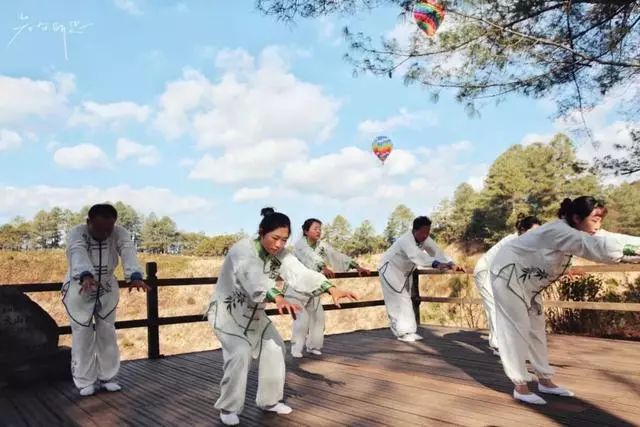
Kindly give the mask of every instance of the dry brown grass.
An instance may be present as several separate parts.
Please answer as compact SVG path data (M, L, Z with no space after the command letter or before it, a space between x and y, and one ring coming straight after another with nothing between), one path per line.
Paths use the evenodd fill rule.
M61 282L66 272L66 261L63 251L14 252L0 251L0 284L15 283ZM160 341L162 354L172 354L218 348L219 344L206 321L201 323L165 326L161 327ZM164 287L159 289L159 310L161 316L203 314L213 291L213 285L198 286ZM140 254L140 264L155 260L158 264L158 276L162 278L181 277L205 277L218 275L223 258L205 258L182 256ZM384 306L359 309L326 312L326 334L387 327L388 322ZM475 327L485 327L484 316L480 306L461 306L449 304L423 304L421 308L421 320L425 323L454 326ZM478 297L471 276L453 276L423 276L420 280L421 295L437 296ZM142 328L118 330L118 340L124 359L146 358L146 330ZM142 318L146 317L146 299L144 293L122 291L117 317L121 320ZM363 279L344 279L336 281L338 285L351 289L363 300L383 299L378 278ZM29 296L41 305L61 326L69 323L58 293L34 293ZM466 257L463 252L452 246L444 250L470 273L481 254ZM273 316L272 320L285 340L291 336L291 318L287 316ZM360 258L361 265L374 269L381 255L373 255ZM620 273L604 275L624 283L635 278L631 274ZM70 345L70 336L62 336L61 344ZM323 296L323 303L330 303L330 297Z

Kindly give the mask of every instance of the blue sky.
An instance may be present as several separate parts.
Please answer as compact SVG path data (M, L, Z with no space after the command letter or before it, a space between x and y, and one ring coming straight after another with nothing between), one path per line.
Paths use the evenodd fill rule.
M352 77L352 67L342 59L347 47L339 35L345 20L330 18L288 26L254 11L254 1L96 0L3 0L0 11L0 221L58 206L74 209L97 201L121 199L145 213L170 214L182 230L217 233L255 230L261 206L271 205L291 216L296 228L309 215L330 221L336 214L344 214L354 227L367 218L381 231L392 208L404 202L417 213L427 214L459 184L466 181L479 188L490 162L510 145L544 139L566 127L562 121L552 119L553 102L514 97L497 106L485 105L480 118L470 118L448 92L435 105L418 86L405 86L399 78ZM374 36L412 31L412 24L398 22L396 9L379 9L373 14L352 19L349 24ZM625 139L623 124L610 114L616 102L609 99L589 114L596 133L611 143ZM382 167L370 152L370 141L380 133L394 140L394 152ZM594 147L584 146L579 150L585 158L593 157Z

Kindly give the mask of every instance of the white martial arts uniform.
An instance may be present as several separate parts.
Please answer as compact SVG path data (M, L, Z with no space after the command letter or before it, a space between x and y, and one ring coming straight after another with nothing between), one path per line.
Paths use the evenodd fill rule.
M477 262L474 271L474 281L484 306L489 332L489 346L495 349L498 349L497 340L495 334L496 327L495 308L495 304L491 284L489 268L494 258L502 246L507 242L519 236L515 233L506 236L489 249Z
M601 231L594 236L571 227L565 220L559 219L532 230L521 236L508 242L499 250L490 267L492 286L496 309L496 335L502 363L506 374L516 385L523 384L531 380L525 361L529 359L538 376L544 378L550 378L554 372L549 364L547 350L544 313L541 296L541 292L565 273L569 267L573 255L597 262L612 263L619 262L623 257L624 246L637 244L640 240L635 237Z
M326 291L332 286L322 274L306 268L286 248L274 256L267 253L262 247L259 241L246 238L233 245L225 258L212 299L207 312L209 321L222 346L224 367L220 396L215 405L217 409L240 414L244 406L247 378L251 359L259 358L258 386L256 402L259 407L267 407L282 401L285 381L284 343L265 312L266 303L281 294L275 287L276 279L280 277L299 292L309 297Z
M70 320L72 332L72 373L75 385L80 389L90 386L98 381L109 381L117 375L120 365L120 358L115 329L116 308L119 300L119 288L114 273L121 257L126 281L143 279L136 257L136 249L129 232L117 224L111 235L104 241L97 241L89 234L88 225L75 226L68 234L66 252L69 269L62 290L62 300ZM86 276L93 276L99 287L87 292L80 293L80 280Z
M285 290L285 297L299 303L302 308L292 326L291 350L292 354L301 354L305 343L308 350L319 350L323 347L325 323L325 315L320 296L308 297L295 291L293 287L287 286ZM345 272L352 268L357 268L358 264L350 257L336 250L324 241L317 242L313 248L304 235L294 246L294 255L308 268L319 272L326 266L337 272Z
M378 268L383 295L392 331L396 337L417 333L417 326L411 298L412 274L416 268L430 268L435 266L433 262L444 263L449 263L453 262L443 252L429 236L423 243L416 242L412 232L408 231L397 239L393 244L383 255Z

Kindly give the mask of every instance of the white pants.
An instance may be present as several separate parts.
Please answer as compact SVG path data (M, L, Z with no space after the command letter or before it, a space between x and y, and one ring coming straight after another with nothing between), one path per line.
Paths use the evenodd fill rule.
M93 322L88 326L83 326L70 319L72 334L72 356L71 369L74 382L77 388L81 389L99 381L109 381L117 375L120 367L120 357L114 323L115 323L115 310L103 320L98 316L94 316Z
M314 349L318 350L322 349L324 340L325 320L325 315L320 296L316 296L309 299L300 312L296 314L296 318L293 322L293 326L291 342L291 353L301 353L305 342L308 350Z
M496 335L496 316L495 303L491 284L490 275L488 270L480 270L474 274L474 281L482 300L487 321L486 321L489 331L489 344L493 349L498 347Z
M527 370L526 359L530 361L537 375L542 378L549 378L553 376L554 372L553 368L549 365L546 338L544 310L539 315L537 310L528 311L524 302L508 288L506 279L492 275L491 278L496 310L496 334L499 351L505 373L515 385L525 384L532 380Z
M398 337L408 334L416 333L417 327L411 294L411 285L404 288L399 292L390 287L386 279L381 276L380 278L384 301L390 323L390 327L394 335Z
M220 387L220 396L215 405L216 409L239 413L243 410L245 400L247 379L253 351L249 343L240 337L215 331L223 349L224 372ZM270 325L265 332L261 344L261 350L259 354L258 385L256 403L259 407L271 406L281 401L283 397L285 376L285 363L284 358L285 346L280 336L273 325Z

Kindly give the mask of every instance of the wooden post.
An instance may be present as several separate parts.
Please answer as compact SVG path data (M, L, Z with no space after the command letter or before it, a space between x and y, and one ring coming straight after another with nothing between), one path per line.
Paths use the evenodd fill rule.
M419 327L420 323L420 306L421 302L420 298L419 281L419 276L418 271L414 271L412 274L411 297L416 323Z
M158 305L157 269L157 262L150 262L146 264L146 273L147 277L146 282L150 288L147 293L147 326L148 348L148 359L155 359L160 358L159 342Z

